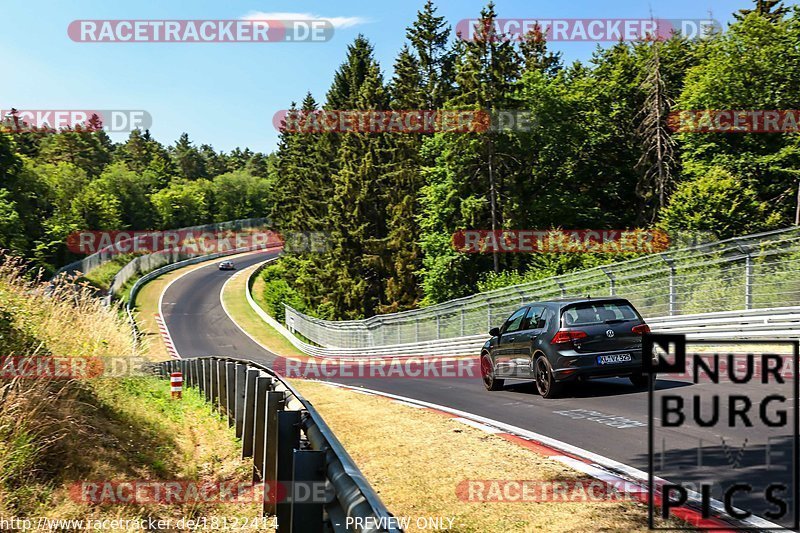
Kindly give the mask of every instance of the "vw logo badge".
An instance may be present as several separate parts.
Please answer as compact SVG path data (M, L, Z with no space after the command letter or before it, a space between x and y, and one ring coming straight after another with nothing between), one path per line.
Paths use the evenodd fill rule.
M606 336L610 338L614 337L615 336L615 332L612 330L610 329L606 331Z

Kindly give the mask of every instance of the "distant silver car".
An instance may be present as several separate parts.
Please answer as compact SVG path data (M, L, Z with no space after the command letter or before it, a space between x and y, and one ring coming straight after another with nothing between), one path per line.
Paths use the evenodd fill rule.
M229 260L225 260L225 261L220 262L218 266L219 270L234 270L235 266L233 262Z

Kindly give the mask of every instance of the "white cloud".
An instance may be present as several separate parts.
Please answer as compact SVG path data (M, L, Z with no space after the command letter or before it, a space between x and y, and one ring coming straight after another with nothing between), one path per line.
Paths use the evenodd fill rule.
M324 17L310 13L274 12L252 12L241 18L245 20L316 20L316 19L329 21L335 29L346 28L370 22L369 19L362 17Z

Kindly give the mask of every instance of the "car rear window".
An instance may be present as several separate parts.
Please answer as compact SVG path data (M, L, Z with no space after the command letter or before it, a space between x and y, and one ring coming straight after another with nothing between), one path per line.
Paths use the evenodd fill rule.
M563 322L565 326L570 326L594 324L599 324L615 320L638 320L639 318L636 312L630 304L623 302L588 302L573 305L567 308L562 312Z

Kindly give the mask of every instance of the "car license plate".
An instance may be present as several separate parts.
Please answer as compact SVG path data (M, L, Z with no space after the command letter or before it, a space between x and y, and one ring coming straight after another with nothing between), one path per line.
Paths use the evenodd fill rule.
M632 361L632 356L628 353L623 354L605 355L597 356L597 360L598 364L602 365L609 364L613 364Z

